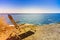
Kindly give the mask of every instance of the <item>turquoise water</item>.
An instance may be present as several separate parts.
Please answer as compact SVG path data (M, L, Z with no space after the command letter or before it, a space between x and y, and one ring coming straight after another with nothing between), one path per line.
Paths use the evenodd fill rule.
M27 23L32 24L47 24L60 22L60 14L59 13L55 13L49 14L51 13L48 14L44 13L46 14L41 14L35 13L31 14L33 13L29 14L24 13L22 14L11 14L18 25L19 24ZM6 19L9 24L12 24L8 18L8 15L7 17L8 14L0 14L1 17L2 15L5 16Z

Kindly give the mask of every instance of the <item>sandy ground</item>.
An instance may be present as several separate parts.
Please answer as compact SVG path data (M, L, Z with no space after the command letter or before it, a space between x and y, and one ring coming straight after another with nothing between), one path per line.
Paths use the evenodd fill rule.
M36 29L36 30L35 34L23 40L60 40L60 24L48 24L50 25L38 26Z
M28 25L24 24L26 25L20 25L20 27L22 27L21 31L23 32L19 33L19 31L12 27L7 27L6 30L2 30L4 31L0 30L0 40L6 40L6 38L8 38L12 32L13 32L13 34L15 34L15 33L16 32L17 33L21 34L29 30L31 30L35 32L36 33L32 35L22 40L60 40L60 24L52 24L40 26L36 26ZM14 32L13 31L14 29L15 32ZM36 29L36 32L35 31Z

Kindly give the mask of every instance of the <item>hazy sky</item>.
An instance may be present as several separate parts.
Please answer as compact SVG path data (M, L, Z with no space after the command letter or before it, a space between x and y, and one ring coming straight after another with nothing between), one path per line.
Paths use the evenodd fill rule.
M5 12L12 13L10 12L15 13L15 12L18 13L56 13L56 12L60 13L60 0L0 0L0 13L7 13Z

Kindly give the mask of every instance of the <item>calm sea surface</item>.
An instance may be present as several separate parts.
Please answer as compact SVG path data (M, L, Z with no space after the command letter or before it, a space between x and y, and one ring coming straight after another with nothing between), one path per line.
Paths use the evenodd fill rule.
M56 23L60 22L60 14L58 13L52 13L50 14L51 13L48 14L44 13L46 14L41 14L35 13L31 14L33 13L29 14L31 13L27 14L25 13L21 14L23 13L17 14L18 13L14 14L11 14L14 19L15 20L17 24L29 23L30 24L45 24ZM12 24L9 19L7 15L9 14L0 14L0 16L4 16L8 23L11 24Z

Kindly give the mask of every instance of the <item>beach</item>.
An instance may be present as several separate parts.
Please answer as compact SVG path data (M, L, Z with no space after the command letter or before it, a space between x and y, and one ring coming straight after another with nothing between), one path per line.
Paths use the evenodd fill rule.
M41 25L40 27L39 25L35 26L34 25L28 25L28 24L20 25L20 27L23 27L21 28L21 32L19 33L19 31L15 29L14 27L8 27L8 28L6 28L6 31L2 31L2 32L0 31L0 33L1 35L0 35L0 38L1 40L6 40L7 38L9 38L10 34L13 32L12 36L14 36L15 35L15 32L18 33L19 36L20 34L24 33L30 30L34 32L34 34L30 36L27 37L21 40L60 40L60 24L57 23L57 24L48 24L48 25ZM15 32L13 32L13 29ZM9 28L10 28L10 29ZM7 33L6 33L7 32ZM5 36L4 36L5 35Z
M50 25L38 26L36 29L36 30L35 34L23 40L60 40L60 24L48 24Z

